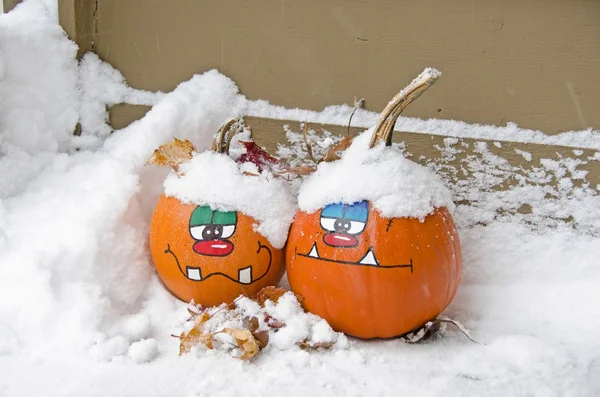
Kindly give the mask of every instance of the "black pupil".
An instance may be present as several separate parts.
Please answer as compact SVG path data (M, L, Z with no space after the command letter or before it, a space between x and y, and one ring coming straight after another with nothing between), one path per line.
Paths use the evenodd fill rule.
M335 222L334 227L336 232L346 232L350 229L351 225L349 220L341 218L337 218Z
M223 230L223 226L221 225L207 225L202 232L202 237L204 240L208 240L217 239L221 238Z

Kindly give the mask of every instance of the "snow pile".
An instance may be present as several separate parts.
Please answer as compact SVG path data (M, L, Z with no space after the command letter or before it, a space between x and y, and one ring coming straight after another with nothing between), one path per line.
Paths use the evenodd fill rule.
M311 213L329 204L338 203L350 204L368 199L384 217L413 217L422 219L433 212L435 208L446 207L452 210L454 207L450 193L439 178L426 168L406 159L398 149L381 144L369 150L368 144L373 130L368 130L355 139L351 145L343 154L340 160L332 162L321 162L318 166L317 171L306 179L300 189L298 197L299 209Z
M161 93L152 93L145 91L133 89L127 85L123 76L120 72L108 64L101 61L95 53L88 53L83 56L78 69L79 73L80 98L79 107L81 134L77 141L78 147L91 149L99 147L114 129L108 124L109 118L108 107L125 102L136 105L154 105L165 96Z
M214 209L224 211L240 211L259 222L255 230L265 237L277 249L283 248L286 242L288 231L296 211L295 201L286 185L268 172L259 173L258 168L252 163L237 163L227 155L208 151L194 156L192 160L181 165L182 177L173 171L164 182L166 195L175 197L184 202L199 205L209 205Z
M15 146L29 155L45 151L65 150L69 148L78 116L77 108L78 100L76 45L68 39L61 27L55 21L55 11L42 1L29 1L19 5L8 14L0 14L0 142L5 146Z
M326 321L315 315L304 311L293 292L287 292L275 301L266 300L263 307L256 301L243 296L235 300L235 308L230 310L226 305L214 308L199 308L193 305L189 311L193 312L205 313L208 320L203 321L200 325L200 331L205 335L210 335L212 341L216 343L214 349L227 351L230 355L238 357L239 353L235 343L232 343L230 334L221 332L225 329L234 329L238 330L247 329L249 320L255 319L257 325L253 333L266 331L268 335L268 342L264 354L274 348L278 350L290 350L301 344L305 346L324 346L336 349L343 349L348 348L349 344L346 336L333 330ZM207 347L198 342L192 349L199 356L206 354ZM193 316L185 325L183 335L195 326L195 319Z

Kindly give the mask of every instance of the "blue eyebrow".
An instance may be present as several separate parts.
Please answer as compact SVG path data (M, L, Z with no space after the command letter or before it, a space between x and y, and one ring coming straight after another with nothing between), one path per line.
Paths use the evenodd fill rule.
M364 201L358 202L351 205L347 205L345 209L345 214L344 218L351 220L363 222L367 222L369 208L368 203L365 199Z
M321 213L321 217L332 218L343 218L344 216L344 207L346 207L342 204L332 204L325 207L324 207Z

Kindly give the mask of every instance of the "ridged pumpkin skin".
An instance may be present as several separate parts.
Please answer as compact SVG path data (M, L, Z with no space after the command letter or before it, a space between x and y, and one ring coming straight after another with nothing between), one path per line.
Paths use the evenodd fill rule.
M253 295L264 287L277 284L284 274L284 250L277 250L261 235L253 230L253 225L257 223L254 219L239 212L224 212L214 211L210 208L183 203L176 198L163 195L158 200L150 225L150 245L152 258L157 272L167 289L180 299L187 302L192 300L205 306L212 306L231 302L241 294ZM214 238L216 232L227 238ZM228 230L233 233L227 236Z
M462 259L458 234L449 211L445 208L438 208L422 222L415 218L384 218L365 200L362 210L338 209L332 210L327 207L314 213L298 212L292 225L286 251L287 274L292 290L305 298L304 305L306 309L326 319L334 329L361 338L387 338L401 335L416 329L439 315L449 304L457 292L461 273ZM362 220L364 229L360 233L348 234L360 229Z

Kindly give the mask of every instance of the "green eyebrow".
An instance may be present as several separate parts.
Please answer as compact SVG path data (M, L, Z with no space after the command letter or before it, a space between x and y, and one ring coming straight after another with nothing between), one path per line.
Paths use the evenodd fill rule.
M212 214L213 212L210 206L198 206L193 210L190 220L190 226L193 226L210 224L212 220Z
M220 211L213 211L210 206L198 206L193 210L190 220L190 227L196 226L212 224L225 225L235 225L237 222L237 215L235 211L222 212Z
M220 211L215 211L213 217L212 223L214 224L221 225L235 225L237 222L237 215L235 211L222 212Z

